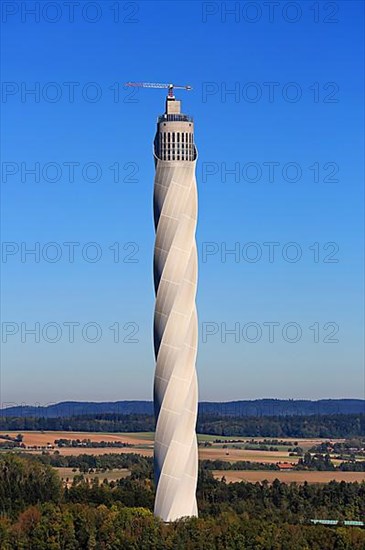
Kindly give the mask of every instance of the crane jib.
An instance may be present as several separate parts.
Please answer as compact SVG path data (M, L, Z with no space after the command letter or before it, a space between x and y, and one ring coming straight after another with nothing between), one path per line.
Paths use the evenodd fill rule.
M140 82L129 82L124 85L130 87L152 88L165 89L169 89L169 95L173 95L173 92L174 88L179 89L190 91L193 88L189 85L178 85L162 83Z

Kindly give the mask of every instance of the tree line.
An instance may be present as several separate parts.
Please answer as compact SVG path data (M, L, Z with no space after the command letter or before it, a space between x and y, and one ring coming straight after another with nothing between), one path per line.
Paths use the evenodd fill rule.
M365 414L346 414L295 416L253 416L249 417L225 416L213 414L198 414L197 431L201 433L222 436L237 436L281 438L285 437L298 438L356 438L365 436ZM117 414L93 414L95 415L73 416L67 418L29 417L12 417L0 416L0 431L17 431L34 430L101 432L145 432L154 431L155 421L153 416L144 414L121 415Z
M137 473L141 476L147 478L152 472L152 458L133 453L123 454L116 454L114 453L99 455L82 454L78 455L62 455L56 452L52 454L46 453L37 456L25 455L30 459L38 460L47 465L58 468L68 468L77 469L81 472L86 473L92 471L103 471L119 469L124 469L133 470L132 474L135 478ZM311 453L306 453L293 468L297 470L328 471L346 471L361 472L365 471L365 461L345 461L335 466L328 455L311 455ZM199 460L199 465L202 470L230 470L279 471L280 467L274 463L267 463L241 460L232 462L216 459L214 460L206 459L204 460Z

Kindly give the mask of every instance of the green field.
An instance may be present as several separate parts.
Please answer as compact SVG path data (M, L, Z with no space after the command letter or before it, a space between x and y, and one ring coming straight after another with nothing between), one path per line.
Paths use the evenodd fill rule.
M108 470L104 472L95 472L83 474L85 479L92 480L97 477L102 482L105 478L109 481L115 481L119 479L127 477L131 472L127 469L116 469L112 470ZM65 481L67 480L72 481L75 476L80 475L80 471L77 469L77 471L73 471L73 468L65 467L58 468L53 468L59 475L61 479Z

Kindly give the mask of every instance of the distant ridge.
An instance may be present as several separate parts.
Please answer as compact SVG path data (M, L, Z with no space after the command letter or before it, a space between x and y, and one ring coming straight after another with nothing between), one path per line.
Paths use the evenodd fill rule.
M307 400L258 399L224 402L199 402L199 415L246 416L288 416L299 415L303 416L312 415L348 414L365 414L365 400L357 399L326 399L313 401ZM134 401L98 402L89 402L67 401L45 406L32 406L26 405L1 408L1 416L12 417L45 417L49 418L104 414L145 414L149 415L153 414L153 401Z

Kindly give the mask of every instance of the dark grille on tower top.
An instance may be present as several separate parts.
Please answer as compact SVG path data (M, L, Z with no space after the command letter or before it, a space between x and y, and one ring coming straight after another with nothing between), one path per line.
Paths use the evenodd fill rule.
M158 123L166 121L178 121L189 122L193 122L193 117L183 114L166 114L166 113L158 117Z
M160 128L161 131L157 132L155 140L155 154L160 160L169 161L194 161L196 157L196 153L193 134L192 132L177 132L165 131Z

